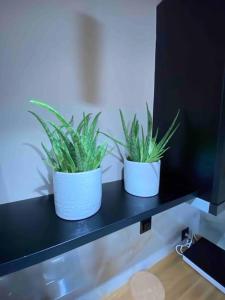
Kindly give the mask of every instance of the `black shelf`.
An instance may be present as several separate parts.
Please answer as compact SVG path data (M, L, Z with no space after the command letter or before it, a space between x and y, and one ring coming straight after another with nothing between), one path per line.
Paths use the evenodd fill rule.
M93 216L87 219L79 221L66 221L59 218L55 215L53 196L51 195L10 203L0 205L0 276L14 272L41 262L66 252L135 223L145 220L159 213L189 200L192 198L192 194L188 187L178 184L171 184L161 183L159 195L149 198L141 198L130 195L124 191L122 180L109 183L103 184L103 193L101 209Z

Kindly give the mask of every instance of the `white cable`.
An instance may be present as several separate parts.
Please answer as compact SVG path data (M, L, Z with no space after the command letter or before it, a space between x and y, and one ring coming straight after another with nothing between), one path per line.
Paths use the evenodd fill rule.
M183 239L182 243L178 244L175 249L176 249L177 254L181 256L183 255L184 251L191 247L191 246L196 239L196 235L194 234L189 235L191 236L187 235L189 236L184 240Z

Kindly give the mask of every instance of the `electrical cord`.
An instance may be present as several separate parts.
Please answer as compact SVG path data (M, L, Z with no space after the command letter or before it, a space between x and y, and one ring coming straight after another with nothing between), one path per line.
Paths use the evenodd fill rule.
M187 234L186 237L180 244L176 245L176 248L175 248L178 255L182 256L185 250L186 250L191 247L192 244L197 241L198 238L197 237L195 234Z

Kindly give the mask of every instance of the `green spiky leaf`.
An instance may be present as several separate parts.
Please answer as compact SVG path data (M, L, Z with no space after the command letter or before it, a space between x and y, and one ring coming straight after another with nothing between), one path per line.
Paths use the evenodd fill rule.
M109 135L105 133L102 133L111 139L116 143L124 147L127 151L127 158L132 161L141 162L147 162L149 163L159 161L164 155L169 148L167 145L177 130L180 125L176 123L179 115L179 111L178 111L169 128L159 141L158 136L158 128L156 131L154 136L153 133L153 120L147 104L146 103L147 117L147 133L145 134L142 126L137 119L135 114L129 128L127 125L122 111L120 109L120 114L123 131L124 132L125 142L120 141Z
M77 172L82 172L92 170L100 167L102 161L106 155L107 147L105 144L99 145L97 143L97 139L99 132L97 128L97 124L100 114L99 112L92 120L91 114L83 115L83 117L77 128L73 128L73 116L69 122L56 110L51 106L44 102L37 100L31 100L30 102L35 105L48 111L57 119L58 123L51 121L47 122L42 119L39 115L32 111L29 112L39 121L48 137L51 145L51 150L48 150L46 146L42 143L42 147L46 155L46 162L52 169L56 171L72 173Z

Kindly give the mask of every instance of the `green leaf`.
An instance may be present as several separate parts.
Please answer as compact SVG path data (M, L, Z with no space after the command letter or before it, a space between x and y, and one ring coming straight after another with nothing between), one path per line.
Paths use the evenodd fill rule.
M123 114L121 110L119 110L122 124L123 129L126 141L127 145L129 142L129 136L127 127L125 121Z
M120 109L120 114L122 126L125 138L125 143L105 133L101 133L108 137L116 143L121 146L125 147L128 153L128 159L132 161L143 162L154 162L160 160L169 148L170 147L166 147L170 140L177 130L180 125L176 123L179 115L179 110L169 128L159 142L157 141L158 137L158 129L157 129L153 138L153 122L152 117L147 104L146 103L147 115L147 132L145 136L144 131L142 124L140 126L135 114L130 126L126 126L126 122L123 115L122 111Z
M64 117L56 110L53 107L46 103L38 100L33 99L29 101L31 102L30 103L34 104L45 109L54 114L59 121L65 126L68 127L66 126L70 127L70 123L66 121Z
M151 114L149 110L148 104L146 102L147 114L147 137L151 138L152 136L152 132L153 122Z
M73 159L74 151L73 146L67 137L61 132L60 128L56 127L58 126L52 122L50 122L50 123L56 131L58 135L61 139L60 141L62 146L61 145L61 150L63 151L65 158L68 162L68 165L70 165L71 172L75 172L76 168L76 166Z
M45 121L34 112L30 112L39 122L44 129L51 143L51 150L49 150L42 144L43 151L45 152L47 158L46 161L51 168L56 171L73 173L74 172L82 172L95 169L99 167L106 154L106 144L98 145L97 140L99 133L97 128L97 124L100 114L101 113L96 114L91 122L91 114L83 114L83 118L75 130L73 127L73 117L68 123L66 120L58 111L46 103L36 100L32 100L31 103L43 108L47 110L55 116L60 124L49 122L49 123L53 130L50 130L49 126L46 121Z

